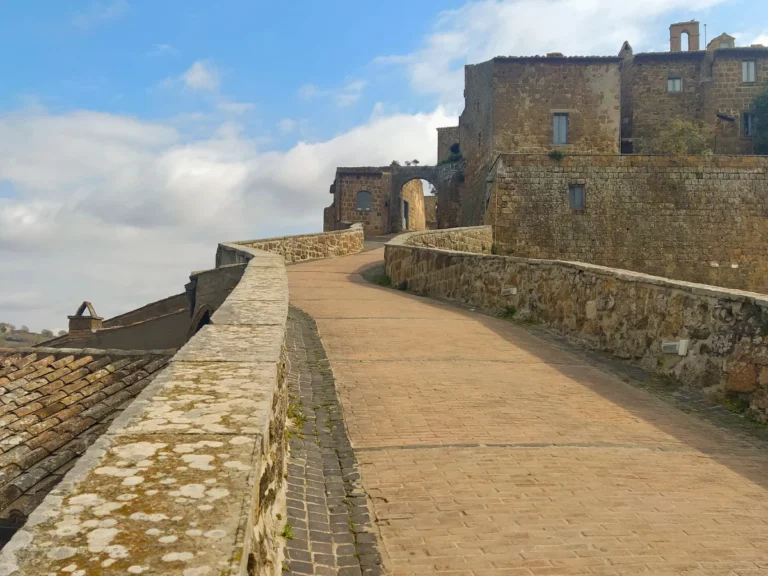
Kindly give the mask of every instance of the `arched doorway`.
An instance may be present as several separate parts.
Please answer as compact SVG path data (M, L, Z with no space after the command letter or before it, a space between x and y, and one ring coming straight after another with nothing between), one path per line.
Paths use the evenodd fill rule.
M428 180L416 176L403 182L397 194L397 201L399 205L400 218L396 223L398 232L427 230L427 206L435 206L434 217L436 221L436 205L435 186Z

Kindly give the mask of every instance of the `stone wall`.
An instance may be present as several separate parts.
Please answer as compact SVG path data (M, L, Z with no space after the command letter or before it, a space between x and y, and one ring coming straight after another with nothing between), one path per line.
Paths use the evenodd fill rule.
M491 226L458 228L406 234L399 236L399 242L403 242L407 245L436 248L453 251L483 254L491 254L493 242L493 230Z
M440 163L446 160L450 157L451 153L450 149L453 144L459 144L459 126L452 126L450 127L443 127L437 128L438 138L437 162Z
M399 192L401 204L401 214L404 214L402 202L408 202L409 208L409 218L407 230L413 231L426 229L423 186L421 180L415 179L407 182L403 185ZM398 230L405 230L404 226L400 226Z
M667 52L632 55L627 53L622 68L622 116L630 119L623 127L623 137L633 138L634 152L643 152L651 141L675 119L704 122L716 129L717 136L714 143L714 152L720 154L753 154L753 139L743 134L743 114L750 111L755 98L764 91L768 77L768 48L729 48L694 52ZM756 63L756 82L743 82L742 64L746 59ZM682 93L669 93L667 87L667 80L671 77L682 78Z
M733 122L720 120L716 144L716 152L720 154L754 154L753 139L743 135L743 114L751 110L755 98L765 91L768 80L768 50L737 49L716 50L711 72L712 81L708 87L706 96L711 111L710 118L716 114L732 118ZM743 60L754 60L756 64L756 83L742 83L742 64Z
M548 58L498 58L494 60L493 150L497 153L549 152L553 147L553 114L568 113L568 145L556 147L564 151L586 153L619 153L620 136L620 58Z
M170 363L78 461L0 553L0 573L4 576L51 574L119 574L256 576L280 574L279 542L285 521L284 494L285 433L287 398L284 376L284 343L289 291L283 256L231 243L225 251L249 263L236 287L206 325L176 354Z
M665 279L627 271L573 262L537 260L453 251L419 246L419 233L400 235L385 246L386 271L393 283L425 295L459 302L523 320L541 322L593 349L605 351L659 373L671 376L690 386L698 387L715 396L748 402L751 416L768 422L768 298L760 295ZM688 340L686 355L662 353L662 342ZM434 243L435 232L427 232L431 236Z
M252 240L220 244L217 254L217 266L240 263L249 260L248 252L242 248L249 248L282 255L287 263L307 260L334 257L360 252L364 245L364 234L362 224L348 224L349 229L315 234L280 237L261 240Z
M706 52L680 52L644 55L639 54L624 65L630 67L632 79L630 96L632 104L632 137L634 141L634 152L641 152L646 149L651 140L668 127L673 119L678 119L691 122L704 120L704 98L701 80L701 72L706 56ZM682 78L682 92L668 92L668 80L671 76Z
M424 195L424 198L425 224L427 229L438 229L437 210L437 195Z
M454 225L481 223L482 213L482 204L485 192L485 177L493 159L493 123L494 101L493 60L478 64L465 66L465 86L464 91L465 107L459 119L460 150L466 162L465 175L465 183L461 191L462 195L459 205L459 213Z
M500 253L533 258L562 259L623 268L670 278L768 293L768 158L739 156L669 157L635 156L567 156L559 162L542 155L502 155L496 165L495 179L486 222L494 223L496 244ZM571 210L569 204L569 185L580 184L585 187L586 208L580 212Z
M385 234L389 232L390 221L388 204L392 185L390 172L377 168L353 168L349 169L338 169L334 183L334 203L336 207L336 222L358 222L363 224L366 232L371 235ZM371 209L367 211L357 209L357 194L361 191L369 191L372 196Z

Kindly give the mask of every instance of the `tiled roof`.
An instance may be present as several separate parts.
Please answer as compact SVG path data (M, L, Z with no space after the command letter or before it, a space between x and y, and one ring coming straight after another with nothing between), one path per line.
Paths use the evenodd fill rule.
M110 423L136 396L169 361L174 350L133 351L51 348L0 349L0 519L26 517L74 464L78 457L106 430Z

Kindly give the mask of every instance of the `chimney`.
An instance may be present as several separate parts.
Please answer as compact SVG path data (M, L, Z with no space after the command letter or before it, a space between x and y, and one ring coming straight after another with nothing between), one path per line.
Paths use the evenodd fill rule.
M682 44L681 40L682 34L688 34L688 51L698 51L700 48L700 34L698 21L693 20L689 22L682 22L670 25L670 52L682 52Z
M101 329L103 318L97 315L94 308L90 302L84 301L73 316L68 316L69 322L69 327L68 340L75 340L88 338L96 331ZM87 308L88 316L83 315Z

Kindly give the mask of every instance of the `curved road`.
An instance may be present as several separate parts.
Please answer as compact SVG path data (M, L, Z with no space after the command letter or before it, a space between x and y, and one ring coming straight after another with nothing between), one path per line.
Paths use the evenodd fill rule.
M388 570L397 575L447 574L480 576L566 574L613 575L768 575L768 451L684 413L536 337L520 326L365 282L358 273L362 267L383 260L383 248L352 256L289 266L291 303L314 317L334 373L348 431L372 505Z

